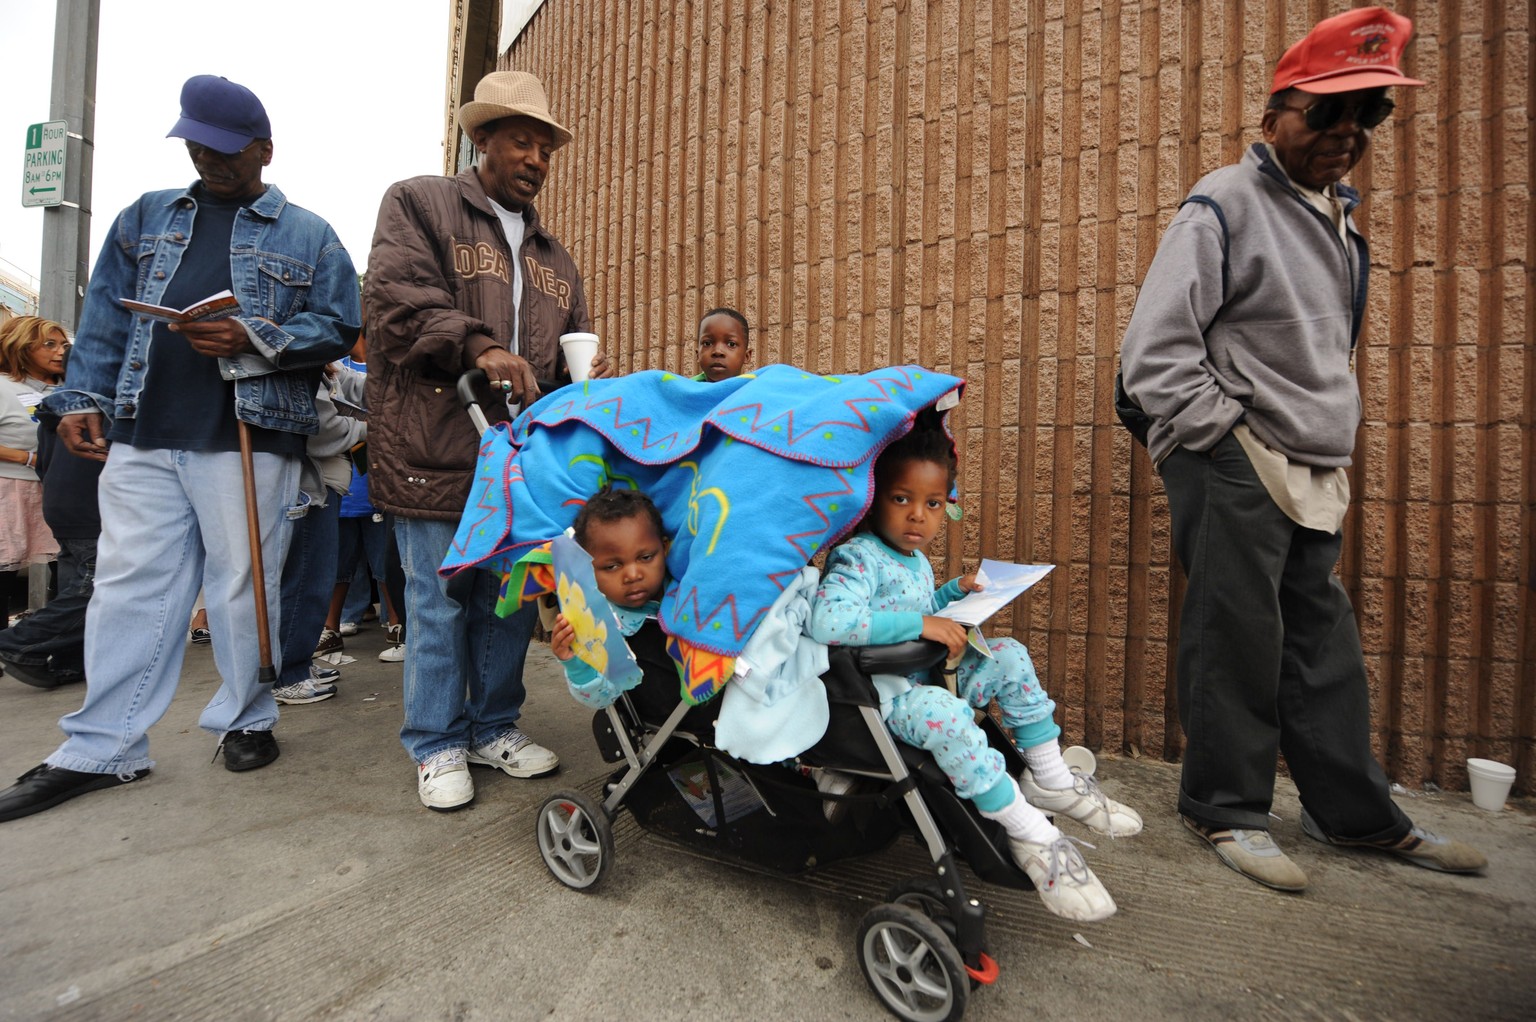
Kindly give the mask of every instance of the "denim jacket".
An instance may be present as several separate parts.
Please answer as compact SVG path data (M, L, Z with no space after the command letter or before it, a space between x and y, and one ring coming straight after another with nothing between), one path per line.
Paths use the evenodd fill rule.
M238 317L257 352L219 362L224 378L234 380L236 415L259 428L314 434L318 423L312 382L290 370L322 365L344 355L355 342L361 323L359 288L354 264L332 228L320 217L289 202L275 184L237 214L231 240L231 279L243 313ZM116 218L90 279L64 385L43 402L42 410L50 419L81 412L100 412L109 420L134 416L147 373L153 319L127 311L118 300L127 297L158 305L190 240L197 203L188 189L148 192Z

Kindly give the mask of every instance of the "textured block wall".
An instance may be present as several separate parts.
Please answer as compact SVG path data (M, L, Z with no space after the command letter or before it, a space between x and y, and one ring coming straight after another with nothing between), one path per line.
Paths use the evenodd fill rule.
M1146 456L1115 424L1110 401L1119 341L1160 234L1192 182L1254 140L1272 66L1287 44L1346 4L1314 0L1168 3L958 2L551 0L500 63L540 74L576 142L558 153L540 208L581 264L598 329L621 367L694 371L694 325L708 306L736 305L752 320L755 357L834 373L912 361L967 376L970 390L955 418L962 454L963 526L951 528L939 570L953 573L980 555L1057 564L1049 582L993 624L1028 643L1056 700L1067 741L1173 759L1181 752L1170 668L1182 580L1170 561L1166 504ZM1461 787L1468 753L1517 762L1526 791L1536 763L1536 630L1532 607L1533 393L1531 63L1528 1L1402 4L1417 26L1407 68L1431 86L1397 90L1398 111L1352 179L1368 195L1360 220L1373 245L1373 290L1357 362L1364 408L1341 574L1356 601L1371 678L1376 742L1395 780Z

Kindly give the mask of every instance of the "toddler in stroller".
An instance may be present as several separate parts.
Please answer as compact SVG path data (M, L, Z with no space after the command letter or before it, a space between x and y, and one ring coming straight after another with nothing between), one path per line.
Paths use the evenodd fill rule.
M965 593L981 589L972 573L936 588L925 550L941 530L958 469L952 441L942 428L918 426L884 450L875 464L875 497L861 531L831 552L809 622L809 634L823 642L858 646L923 638L943 643L957 667L957 691L925 684L922 677L878 676L885 722L902 742L930 751L960 795L974 803L982 816L1002 823L1012 855L1033 881L1044 904L1053 913L1077 921L1101 921L1116 912L1114 902L1071 841L1041 812L1042 808L1069 815L1098 832L1121 837L1141 831L1140 815L1104 795L1094 779L1072 773L1061 757L1052 703L1041 687L1025 647L1008 637L989 641L986 656L970 648L965 626L932 613ZM995 699L1028 767L1021 774L1023 790L974 722L974 713Z

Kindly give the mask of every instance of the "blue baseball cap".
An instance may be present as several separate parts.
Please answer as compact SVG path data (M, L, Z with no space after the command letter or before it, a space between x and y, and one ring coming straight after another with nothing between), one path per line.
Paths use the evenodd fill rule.
M247 88L220 76L198 75L187 80L180 94L181 116L166 136L181 138L225 154L239 153L255 139L271 138L270 122L261 101Z

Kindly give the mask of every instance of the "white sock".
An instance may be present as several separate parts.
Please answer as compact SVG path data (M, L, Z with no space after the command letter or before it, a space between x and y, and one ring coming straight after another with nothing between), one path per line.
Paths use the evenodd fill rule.
M1073 776L1063 759L1058 741L1053 739L1039 745L1020 750L1026 761L1035 782L1043 788L1054 790L1065 790L1073 787Z
M1040 810L1030 805L1023 797L1017 786L1017 782L1010 778L1006 778L1013 789L1013 800L999 811L980 810L982 817L996 820L1003 825L1010 838L1040 844L1050 844L1061 837L1061 833Z

